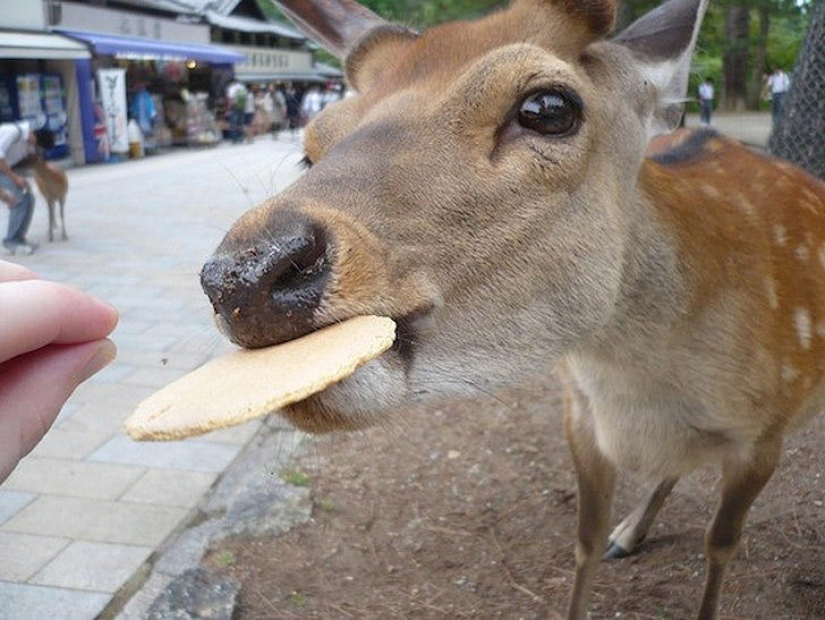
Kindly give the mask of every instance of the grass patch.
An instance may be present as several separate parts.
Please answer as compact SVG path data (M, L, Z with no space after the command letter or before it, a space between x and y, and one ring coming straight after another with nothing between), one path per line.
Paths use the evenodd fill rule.
M280 474L283 481L291 485L299 487L309 487L311 479L307 474L297 470L286 470Z

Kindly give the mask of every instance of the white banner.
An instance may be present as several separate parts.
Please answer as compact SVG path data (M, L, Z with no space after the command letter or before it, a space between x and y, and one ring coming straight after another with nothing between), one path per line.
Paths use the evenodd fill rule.
M104 111L111 153L128 153L129 147L127 132L127 125L126 76L126 69L98 69L98 79L102 106Z

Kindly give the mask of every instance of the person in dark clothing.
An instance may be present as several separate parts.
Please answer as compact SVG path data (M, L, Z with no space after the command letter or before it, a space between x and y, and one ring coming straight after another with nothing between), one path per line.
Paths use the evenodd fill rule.
M289 85L284 93L284 97L286 106L287 127L294 133L300 126L300 112L301 104L300 99L293 85Z

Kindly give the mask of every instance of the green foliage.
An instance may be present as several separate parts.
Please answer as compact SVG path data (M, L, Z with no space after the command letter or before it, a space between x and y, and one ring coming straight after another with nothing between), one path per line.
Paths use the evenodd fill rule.
M808 26L809 15L800 13L791 14L774 17L771 22L771 29L767 43L767 64L770 69L778 65L788 72L793 69L803 38Z
M760 45L764 45L766 66L771 67L778 65L788 70L792 69L807 27L809 10L814 0L712 0L702 27L694 60L688 95L695 98L697 85L706 77L713 78L719 93L723 89L723 59L726 52L737 49L747 49L751 74L758 70L756 59L760 52ZM507 4L507 0L361 0L364 5L388 20L398 22L419 30L445 21L479 17ZM725 30L725 15L730 6L747 6L750 12L750 34L745 40L731 40ZM619 0L617 24L621 28L660 4L663 0ZM257 0L268 18L286 21L271 0ZM766 42L762 41L759 32L759 10L767 10L770 26ZM338 64L330 55L319 51L319 61Z
M221 566L228 567L234 565L236 561L236 558L233 552L229 550L223 550L216 556L216 560Z
M307 474L297 470L288 470L281 473L281 478L287 483L299 487L306 487L310 485L311 479Z

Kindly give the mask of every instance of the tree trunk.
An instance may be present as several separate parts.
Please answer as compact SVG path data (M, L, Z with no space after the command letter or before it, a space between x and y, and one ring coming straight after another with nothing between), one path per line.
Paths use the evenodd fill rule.
M758 109L760 96L764 82L764 75L766 71L766 52L770 21L770 9L768 5L763 4L758 8L759 16L759 35L754 60L754 65L752 69L750 85L748 92L748 108L754 110Z
M813 3L813 10L807 34L802 44L791 79L791 89L786 97L782 116L770 139L768 147L771 153L797 164L816 176L825 179L825 2L821 1Z
M738 111L745 109L747 93L749 26L749 11L747 6L739 5L734 5L727 8L725 19L725 29L727 40L727 44L723 59L723 80L722 107L727 110Z

